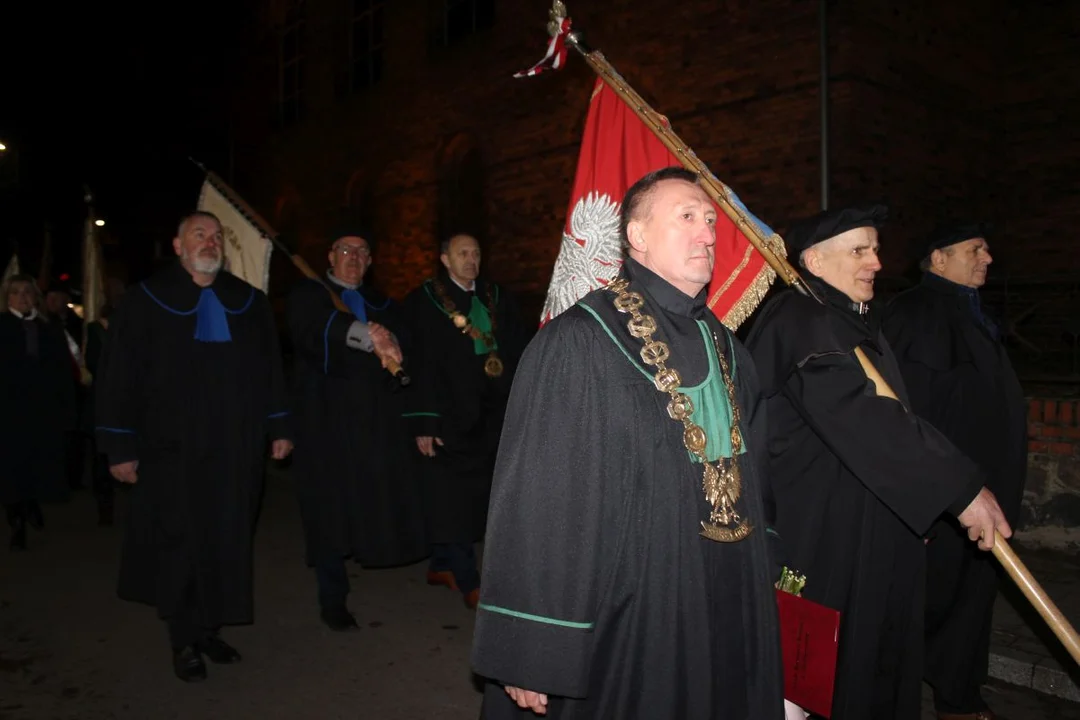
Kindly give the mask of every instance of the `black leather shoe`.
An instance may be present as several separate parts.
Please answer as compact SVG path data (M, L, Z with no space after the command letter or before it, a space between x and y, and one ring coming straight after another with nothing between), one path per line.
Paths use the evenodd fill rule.
M206 656L210 661L216 664L231 664L240 662L241 656L238 651L223 640L216 634L212 634L200 641L196 646L199 652Z
M323 608L320 613L320 617L323 623L332 630L341 632L358 629L358 625L353 615L343 606L329 608Z
M206 679L207 675L205 663L195 646L190 645L181 649L173 651L173 660L174 672L179 679L185 682L198 682Z

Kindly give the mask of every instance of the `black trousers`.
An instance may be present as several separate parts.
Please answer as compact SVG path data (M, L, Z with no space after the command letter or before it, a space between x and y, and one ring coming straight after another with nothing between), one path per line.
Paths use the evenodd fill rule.
M998 570L989 554L978 550L954 520L935 523L934 538L927 548L926 650L923 679L934 688L935 707L938 711L965 714L988 709L981 693L981 688L987 680L994 604L998 589Z
M113 513L115 488L116 480L110 475L107 455L96 452L95 446L93 465L93 493L98 507L99 517L111 519Z
M429 564L430 571L435 572L451 571L454 576L455 581L463 595L467 595L480 586L480 576L477 567L474 547L472 543L452 543L450 544L435 544Z
M65 433L64 443L65 459L65 466L68 484L71 489L79 489L83 487L87 442L87 436L77 429Z
M321 609L327 609L342 608L346 606L347 597L350 591L350 585L345 565L345 558L338 555L326 555L318 559L315 566L315 570L318 589L318 599Z
M197 644L217 632L218 628L205 627L200 610L196 585L193 571L180 590L175 606L175 611L166 621L171 647L175 650L179 650L189 645Z

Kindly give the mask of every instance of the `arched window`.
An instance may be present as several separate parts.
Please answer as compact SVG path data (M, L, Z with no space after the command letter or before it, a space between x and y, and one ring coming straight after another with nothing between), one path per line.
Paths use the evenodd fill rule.
M454 136L446 142L437 157L438 199L437 235L440 242L455 233L468 233L474 236L483 244L487 238L488 224L485 190L485 173L481 154L471 136L463 133Z

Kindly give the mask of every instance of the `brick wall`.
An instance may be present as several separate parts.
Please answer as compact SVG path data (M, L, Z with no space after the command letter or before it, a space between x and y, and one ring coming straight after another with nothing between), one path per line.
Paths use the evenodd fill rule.
M1080 225L1080 204L1075 200L1080 194L1080 134L1075 129L1080 121L1080 54L1077 50L1077 34L1080 29L1080 3L1038 0L1013 4L1007 19L1010 31L1003 98L1000 107L1006 156L1004 180L1007 184L1010 206L1006 232L1024 241L1018 252L1005 256L1011 274L1030 277L1080 277L1080 255L1076 251L1076 230Z
M525 296L529 315L537 315L558 247L593 74L573 55L566 70L523 81L510 76L542 55L547 1L498 0L496 25L451 48L431 49L427 31L435 0L397 0L387 3L384 82L363 94L342 98L336 91L344 29L345 0L307 0L305 119L292 129L276 130L269 124L275 94L277 41L270 2L252 0L261 20L251 28L233 106L236 188L298 242L302 254L318 268L326 264L320 240L329 210L345 202L356 182L370 188L380 246L374 281L391 294L399 297L435 266L440 152L463 134L475 145L484 169L486 270ZM1070 44L1080 6L1075 3L968 0L939 4L870 0L857 3L829 2L831 205L884 198L894 207L894 221L884 236L885 275L895 278L910 268L936 219L947 212L994 221L1003 231L993 244L998 261L991 275L1038 272L1053 257L1055 272L1080 274L1080 259L1068 234L1076 224L1079 175L1065 171L1080 161L1080 137L1073 131L1080 92L1080 56ZM570 3L575 22L622 72L753 211L782 233L791 217L816 211L819 201L818 4L793 0L682 0L657 12L654 2ZM275 269L285 284L293 271Z
M530 316L537 317L557 251L594 74L575 56L565 71L519 81L510 75L537 60L543 51L546 4L527 0L499 0L496 30L481 33L455 48L430 52L420 22L426 1L396 0L386 10L387 53L385 82L366 94L339 101L331 86L335 0L307 0L311 22L307 118L297 127L275 132L266 123L274 88L273 28L261 26L248 41L265 52L251 54L237 108L238 126L249 128L235 138L236 186L256 207L273 209L287 196L287 215L273 218L298 239L301 253L318 267L326 264L319 244L327 210L342 202L348 181L359 171L374 185L375 227L380 236L375 282L398 297L420 280L435 263L439 150L461 133L473 137L484 163L489 225L485 239L486 270L523 295ZM654 105L671 118L675 128L759 216L778 219L815 210L818 198L817 5L788 2L725 3L697 0L674 5L663 13L624 1L571 7L575 21Z
M1029 432L1029 460L1024 502L1024 525L1060 525L1072 528L1080 527L1080 400L1066 399L1031 398L1029 402L1028 428Z

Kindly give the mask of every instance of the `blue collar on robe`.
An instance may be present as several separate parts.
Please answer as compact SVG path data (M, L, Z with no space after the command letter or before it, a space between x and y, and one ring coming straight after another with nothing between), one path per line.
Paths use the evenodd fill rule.
M225 308L211 286L202 288L196 306L190 310L184 311L171 307L151 293L145 282L140 284L145 293L161 307L173 314L183 316L196 314L196 324L194 339L203 342L232 342L227 315L238 315L247 311L254 300L255 290L251 287L248 299L242 307L235 309Z
M359 322L367 324L367 310L368 306L377 311L385 310L390 302L388 298L380 307L369 302L361 292L362 285L354 286L343 282L335 276L328 269L326 276L333 284L342 290L341 295L342 300Z
M366 304L364 298L358 290L358 289L345 289L341 296L342 300L349 308L358 321L367 324Z

